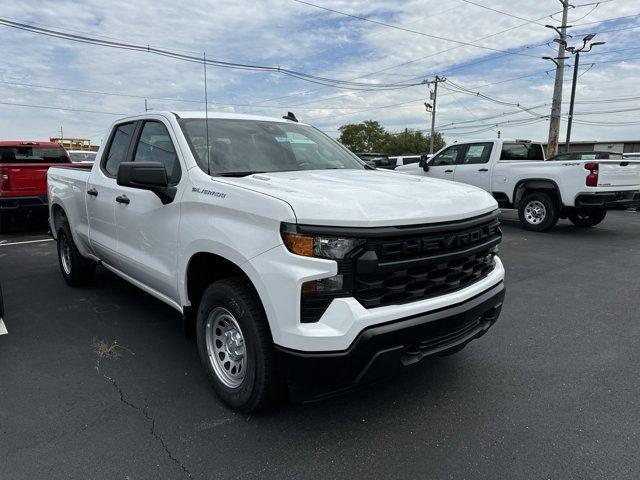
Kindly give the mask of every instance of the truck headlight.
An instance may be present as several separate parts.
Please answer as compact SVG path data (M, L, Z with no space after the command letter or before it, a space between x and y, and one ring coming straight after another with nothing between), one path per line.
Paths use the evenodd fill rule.
M294 227L283 223L282 234L283 241L288 250L297 255L322 258L336 260L342 260L348 254L364 243L362 239L312 235L301 234L294 231Z

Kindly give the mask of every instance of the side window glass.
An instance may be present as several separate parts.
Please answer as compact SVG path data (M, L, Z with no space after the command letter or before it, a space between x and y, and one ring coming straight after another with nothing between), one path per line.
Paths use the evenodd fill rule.
M430 161L430 165L433 166L452 165L456 162L460 148L462 148L458 145L452 146L446 149L439 154L433 157L434 158Z
M179 160L169 134L164 124L156 121L145 121L136 149L133 162L159 162L165 165L169 184L174 185L179 182L181 175L181 170Z
M115 177L117 174L118 168L121 162L125 161L134 128L134 123L126 123L118 126L114 134L105 160L103 166L104 171L111 177Z
M476 144L469 144L467 150L461 160L460 164L483 164L488 162L492 148L493 143L480 143Z

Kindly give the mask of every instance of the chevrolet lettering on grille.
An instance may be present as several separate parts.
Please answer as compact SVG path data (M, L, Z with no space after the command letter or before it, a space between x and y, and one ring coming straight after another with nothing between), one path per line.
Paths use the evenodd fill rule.
M380 245L379 253L383 258L399 256L404 257L413 256L425 253L433 253L452 250L475 244L485 239L502 234L498 223L491 225L486 225L475 229L460 233L439 235L434 237L418 238L394 242L386 242Z

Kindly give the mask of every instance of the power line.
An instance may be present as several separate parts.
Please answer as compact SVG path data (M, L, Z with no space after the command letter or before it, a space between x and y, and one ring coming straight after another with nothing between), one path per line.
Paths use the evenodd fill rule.
M509 17L527 21L529 23L534 23L544 27L545 25L541 23L538 23L538 21L529 19L522 17L490 7L489 6L477 3L470 0L460 0L466 3L501 14Z
M27 104L21 103L16 103L0 101L1 105L15 106L24 107L45 109L66 111L75 112L91 113L100 114L122 116L128 115L124 113L109 112L104 111L85 109L72 108L66 107L61 107L42 105Z
M274 73L278 73L309 82L336 88L348 88L352 90L393 90L420 85L424 82L409 84L398 82L389 84L358 82L336 79L309 74L278 66L270 66L206 59L197 56L182 54L176 51L129 43L111 41L98 38L67 33L61 30L47 29L9 20L4 18L0 18L0 25L50 37L58 38L81 43L133 51L144 52L166 57L189 62L214 66L221 68L250 71Z

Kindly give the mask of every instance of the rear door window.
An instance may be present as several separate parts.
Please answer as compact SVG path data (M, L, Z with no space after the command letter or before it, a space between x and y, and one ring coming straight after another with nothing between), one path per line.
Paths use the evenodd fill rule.
M465 155L461 155L458 163L461 165L468 164L482 164L487 163L490 157L491 152L493 143L489 142L483 142L481 143L468 144L467 148L464 154Z
M501 154L501 160L540 161L544 160L544 153L541 144L524 143L516 142L514 143L504 143Z
M179 183L181 175L181 170L180 163L167 128L161 122L155 121L145 121L136 149L133 162L160 162L165 166L170 186Z
M132 122L124 124L118 126L113 136L103 163L103 171L109 176L115 178L119 167L120 163L126 160L127 155L134 129L135 124Z
M68 158L66 153L62 148L52 147L23 146L17 147L0 147L0 163L68 163Z

